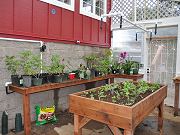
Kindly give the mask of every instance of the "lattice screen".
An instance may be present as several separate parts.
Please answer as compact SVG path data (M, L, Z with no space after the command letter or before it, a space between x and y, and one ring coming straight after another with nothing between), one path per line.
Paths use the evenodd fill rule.
M113 5L112 12L122 12L123 14L123 16L132 21L134 20L134 0L127 0L129 1L123 0L113 0L113 4L111 5ZM121 22L120 21L120 17L116 16L115 16L111 19L113 20L113 24Z
M149 20L169 17L173 17L180 16L180 2L167 0L113 0L113 3L112 12L122 12L124 16L125 17L132 21L138 21L145 20ZM119 17L113 17L113 24L115 24L119 23Z
M166 100L166 103L169 105L173 105L173 100L171 99L175 99L171 96L174 96L173 92L174 86L174 82L173 84L172 78L174 78L176 71L176 57L177 39L153 39L148 46L148 67L150 68L150 72L148 75L148 81L153 82L164 84L168 85L168 96Z

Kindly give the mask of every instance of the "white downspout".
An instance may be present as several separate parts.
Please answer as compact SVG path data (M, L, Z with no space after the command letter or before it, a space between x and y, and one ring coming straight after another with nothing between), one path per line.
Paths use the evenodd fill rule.
M42 41L30 40L20 39L10 38L6 38L0 37L0 40L12 41L25 42L36 43L40 43L40 47L42 47L44 42ZM42 62L43 55L43 52L40 52L40 57ZM42 69L41 72L42 74Z
M143 56L144 70L144 80L147 81L147 73L148 59L148 48L147 37L147 33L144 33L143 40L143 44L144 42L143 47L143 54L144 52Z
M178 25L178 29L177 42L177 53L176 56L177 54L176 59L176 76L180 76L180 22Z

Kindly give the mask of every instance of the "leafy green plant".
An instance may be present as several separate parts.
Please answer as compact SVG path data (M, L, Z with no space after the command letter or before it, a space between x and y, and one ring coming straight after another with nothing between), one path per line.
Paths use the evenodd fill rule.
M32 59L33 55L31 51L24 51L20 53L20 57L21 61L20 59L21 63L21 66L25 75L33 75L34 73L33 67L33 63L34 61Z
M93 54L89 54L91 55L87 55L82 58L86 61L87 64L87 66L89 69L93 69L97 59L97 55Z
M116 61L112 61L111 69L113 70L117 70L121 69L121 64Z
M110 69L111 62L110 58L106 57L103 57L98 59L98 64L95 66L96 70L97 70L103 74L103 75L107 75L109 73Z
M134 83L130 81L126 81L122 83L116 83L108 84L97 89L93 89L93 90L87 92L83 92L81 96L86 97L93 99L106 101L109 102L121 104L130 106L139 101L143 98L147 96L146 91L149 94L159 89L160 87L160 85L155 83L154 84L150 84L144 81L141 81L137 83Z
M154 83L150 85L150 90L153 92L157 90L161 87L160 84Z
M125 60L125 63L122 63L122 69L124 70L128 70L132 68L133 62L134 61L129 60Z
M140 63L136 61L131 61L133 62L132 67L133 68L139 69L139 67Z
M112 102L115 103L116 103L117 100L116 96L113 96L112 98Z
M17 57L13 56L6 56L5 59L5 63L7 67L7 68L11 73L11 75L17 75L18 73L18 71L20 67L20 61L15 58Z
M41 70L45 69L46 68L40 57L40 55L33 55L32 58L32 65L33 73L32 74L37 78L41 77L40 76Z
M49 69L47 69L50 74L59 74L59 75L64 72L65 65L63 64L62 63L60 56L56 54L57 55L52 55L51 60L51 65L47 68Z
M128 99L130 98L130 94L132 94L131 91L135 91L136 87L133 83L129 81L125 81L124 83L123 81L123 88L122 89L125 95Z
M148 83L142 80L143 81L140 81L138 82L137 91L138 94L144 93L150 89L148 88L150 88Z
M100 101L103 97L104 98L108 96L104 94L106 93L102 90L101 90L99 91L98 92L98 97Z

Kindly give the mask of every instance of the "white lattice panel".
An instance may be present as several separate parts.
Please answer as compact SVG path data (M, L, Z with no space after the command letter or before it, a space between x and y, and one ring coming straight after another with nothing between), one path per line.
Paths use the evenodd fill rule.
M124 14L124 18L125 17L132 21L135 21L134 19L136 18L136 21L146 20L149 20L163 18L180 16L180 2L167 0L113 0L113 3L112 12L121 12ZM116 16L117 17L113 17L113 24L118 24L120 19ZM134 6L135 5L137 6ZM134 12L135 11L137 12Z
M111 5L113 5L112 12L121 12L123 15L125 17L132 21L134 20L134 0L126 0L128 1L122 0L113 0L113 4ZM113 22L114 23L120 23L120 17L118 16L116 16L112 18Z

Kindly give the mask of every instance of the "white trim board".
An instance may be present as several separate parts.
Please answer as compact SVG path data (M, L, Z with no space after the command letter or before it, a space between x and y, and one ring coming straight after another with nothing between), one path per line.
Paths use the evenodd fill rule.
M67 4L57 0L40 0L40 1L50 4L60 7L64 8L71 11L74 11L74 1L76 0L71 0L70 5Z

